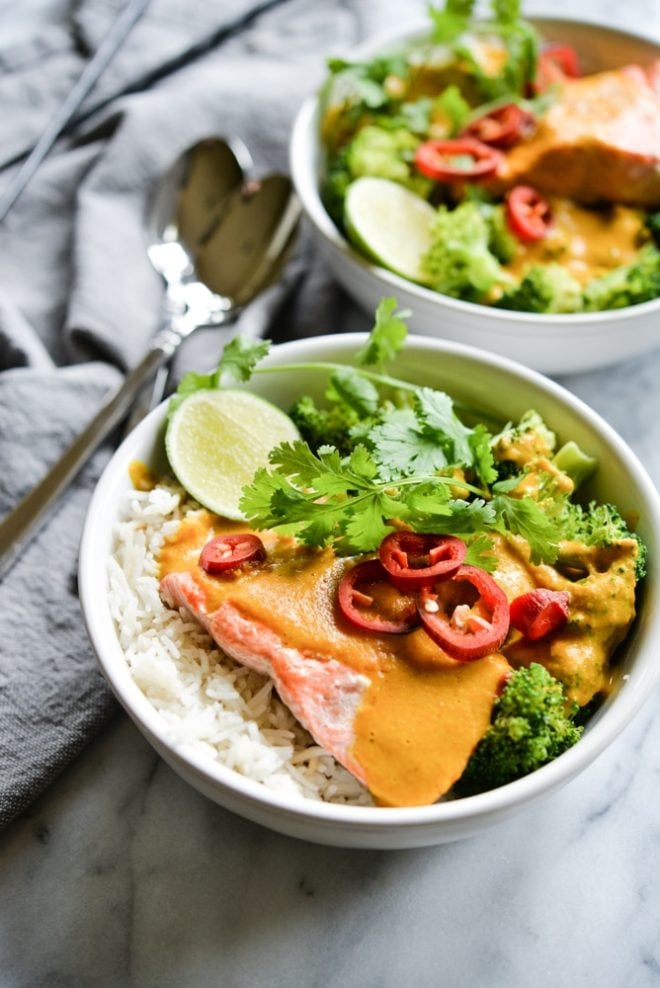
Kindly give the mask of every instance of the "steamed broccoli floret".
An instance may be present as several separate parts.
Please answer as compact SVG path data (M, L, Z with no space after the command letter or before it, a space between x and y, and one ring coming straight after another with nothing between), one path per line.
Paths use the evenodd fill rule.
M424 197L428 194L432 183L424 177L413 173L411 165L414 153L420 140L406 128L386 128L374 125L368 125L359 130L348 146L346 152L346 164L351 177L374 176L399 182Z
M433 244L422 260L422 266L433 288L451 296L479 302L495 284L506 284L511 278L501 267L490 247L491 237L491 227L479 204L467 200L451 211L442 205L438 210L432 228Z
M652 213L646 214L645 223L647 229L657 246L660 246L660 210Z
M533 461L543 457L548 458L553 454L556 444L556 436L548 427L538 412L532 409L523 414L517 424L508 423L500 433L493 437L491 443L495 459L499 464L509 462L520 468Z
M617 268L607 274L589 282L584 291L584 308L588 311L596 311L616 309L652 300L660 296L660 250L652 244L647 244L640 251L635 262Z
M582 285L563 267L558 262L541 265L533 265L527 272L518 285L505 292L495 305L500 308L544 314L577 312L582 308Z
M636 533L632 533L616 506L607 503L602 504L592 501L585 507L577 503L566 502L566 518L561 520L566 539L577 541L589 546L608 546L622 539L634 539L637 543L637 551L635 565L635 577L638 582L646 573L647 547Z
M579 710L578 704L566 701L562 684L537 662L519 669L511 675L502 694L494 703L491 725L483 736L469 762L459 784L461 790L471 792L494 788L508 783L528 774L550 762L577 742L584 730L574 722Z
M357 412L344 403L332 405L327 409L319 408L310 396L301 396L294 405L289 414L302 436L315 452L323 445L333 445L344 455L350 453L355 444L350 435L350 430L358 424L360 420Z
M515 236L511 232L507 223L504 208L501 204L485 208L490 227L490 233L489 246L491 251L501 263L506 263L514 258L518 248L518 243Z
M347 153L347 161L350 172L355 177L367 175L386 178L393 180L404 181L409 177L410 171L409 161L419 142L415 136L403 129L389 130L371 125L362 128L350 143Z
M321 194L324 203L330 215L339 228L343 228L343 222L344 202L347 190L352 178L348 169L345 149L339 152L329 161L325 178L322 185Z

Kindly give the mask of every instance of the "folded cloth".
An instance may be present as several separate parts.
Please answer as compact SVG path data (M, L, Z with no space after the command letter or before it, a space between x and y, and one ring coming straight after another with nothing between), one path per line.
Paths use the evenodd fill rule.
M238 136L250 147L258 174L287 170L287 142L293 118L304 96L322 80L325 56L339 53L388 21L396 25L399 5L392 0L323 0L317 5L298 0L227 0L219 5L200 0L153 0L87 100L76 124L56 146L5 219L0 254L0 518L39 480L101 404L105 393L142 354L159 321L163 287L146 256L143 223L147 203L159 177L185 148L205 136ZM76 584L78 541L90 492L112 450L108 442L89 462L50 519L0 585L0 825L4 825L49 784L116 709L95 664L80 616ZM123 0L81 0L66 21L59 0L35 0L16 11L12 44L0 49L0 97L3 107L1 166L26 153L112 25ZM364 327L368 324L333 284L309 243L303 245L280 282L245 309L237 329L278 339ZM192 366L205 370L216 362L223 338L219 331L202 331L187 342L176 363L175 377ZM425 3L410 4L406 15L424 17ZM12 176L16 163L0 172L0 191Z

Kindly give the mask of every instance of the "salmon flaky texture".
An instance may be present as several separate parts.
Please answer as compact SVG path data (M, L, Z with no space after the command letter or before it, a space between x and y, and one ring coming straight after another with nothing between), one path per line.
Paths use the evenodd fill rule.
M162 580L161 590L167 602L172 606L185 608L196 617L226 654L247 667L272 679L282 700L318 742L322 745L362 783L366 782L365 772L352 754L355 716L370 682L369 678L337 660L318 658L286 643L278 632L267 624L243 613L239 605L230 599L224 602L212 614L207 612L203 593L189 573L171 573Z
M660 60L647 68L632 65L564 81L554 102L539 120L533 133L509 151L488 186L497 195L520 183L531 185L544 194L562 196L583 204L618 203L644 209L660 209Z

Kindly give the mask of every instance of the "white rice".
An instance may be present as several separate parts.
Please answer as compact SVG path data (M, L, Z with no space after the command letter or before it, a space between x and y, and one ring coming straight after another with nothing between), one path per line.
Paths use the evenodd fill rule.
M122 521L116 525L114 553L109 562L109 600L119 639L135 682L162 718L168 735L180 751L192 751L279 792L329 802L371 805L370 794L305 731L275 694L271 680L235 663L217 648L210 637L186 610L172 611L160 600L156 561L165 536L174 532L187 512L199 510L178 488L159 486L148 492L130 491L122 508Z

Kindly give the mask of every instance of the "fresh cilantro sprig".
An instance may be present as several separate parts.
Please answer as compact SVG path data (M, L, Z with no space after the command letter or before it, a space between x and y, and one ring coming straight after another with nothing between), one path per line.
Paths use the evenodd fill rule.
M259 469L250 485L244 489L240 507L248 522L258 528L285 531L309 546L332 546L340 556L374 551L386 535L402 523L417 531L436 534L458 534L475 539L470 558L484 568L490 568L490 543L484 533L500 531L524 535L530 543L533 560L553 561L557 555L557 531L531 498L513 500L500 495L489 502L478 496L470 500L457 496L457 490L466 495L479 495L480 491L462 479L430 471L388 480L381 479L378 463L364 446L358 446L344 458L332 447L323 448L315 455L302 440L278 446L270 456L271 469Z
M244 489L240 507L248 522L260 528L284 529L298 537L303 543L314 546L332 545L341 555L372 552L393 528L395 519L417 530L429 532L455 530L456 515L461 515L465 531L482 531L486 522L492 529L497 523L496 513L481 500L454 502L452 491L457 485L467 493L479 493L469 483L431 473L399 478L396 483L380 479L378 464L364 446L357 446L348 457L341 457L334 447L325 447L315 455L303 441L279 445L270 456L271 469L260 469L250 485Z
M522 18L521 0L491 0L492 18L482 22L473 20L474 0L446 0L442 8L428 7L435 42L447 44L469 69L482 95L489 100L504 98L510 99L524 94L528 85L535 77L538 59L539 42L536 30ZM473 45L467 36L471 30L495 32L506 46L507 58L498 74L492 74L484 69L475 53Z
M376 309L374 324L365 347L356 353L356 360L359 365L364 367L373 366L382 366L393 360L404 345L408 330L405 320L411 316L410 310L397 310L397 299L391 297L382 298Z
M259 361L266 356L270 348L270 341L248 339L239 335L235 337L225 346L216 370L208 374L189 372L182 377L175 394L170 400L168 407L168 416L170 416L186 397L195 391L228 387L247 382L251 377Z
M441 43L451 42L465 32L469 24L475 4L475 0L446 0L443 8L439 8L429 5L428 10L432 23L434 40Z
M400 352L406 337L406 312L397 310L396 299L383 299L377 309L374 327L365 346L356 355L356 367L330 362L311 362L288 365L259 365L270 349L268 342L235 337L225 347L215 372L185 375L172 402L173 408L195 390L233 386L247 381L254 375L287 372L322 372L328 375L325 397L332 408L349 410L345 420L352 422L347 456L327 444L314 451L305 441L281 445L271 453L269 468L260 470L243 492L240 508L250 523L258 529L272 528L295 534L303 543L314 546L332 545L339 554L373 552L386 534L401 524L419 532L461 534L470 544L470 560L487 569L493 565L488 534L496 532L519 534L530 543L533 561L552 562L557 556L560 528L532 498L513 498L497 481L491 434L482 422L471 428L458 417L453 400L445 393L391 376L384 369Z

